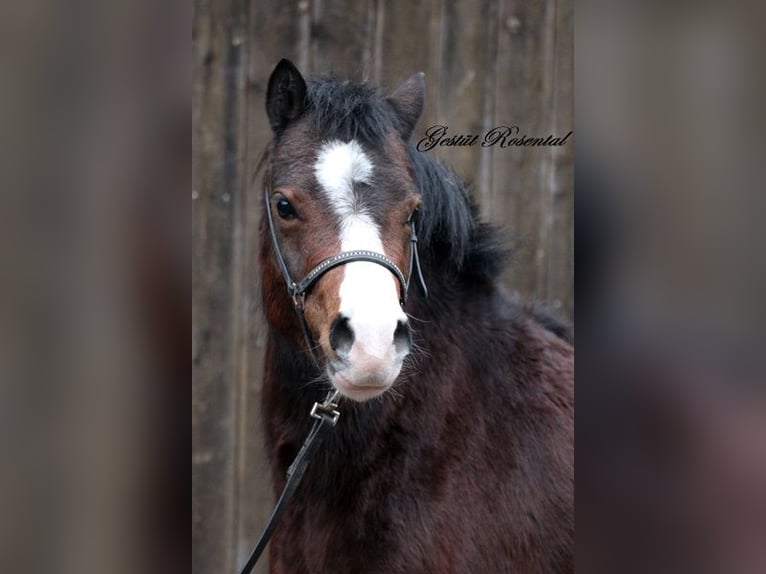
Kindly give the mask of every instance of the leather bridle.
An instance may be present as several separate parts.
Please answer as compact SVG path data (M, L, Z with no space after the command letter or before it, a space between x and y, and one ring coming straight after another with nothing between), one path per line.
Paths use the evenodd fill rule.
M388 269L396 278L400 287L400 305L404 307L413 270L415 271L424 296L428 294L421 268L417 248L416 217L417 211L412 214L408 220L411 229L410 236L409 270L406 277L395 262L382 253L365 250L346 251L326 258L313 267L300 281L293 280L280 247L272 214L268 189L264 187L264 200L270 234L274 251L302 330L310 354L315 365L320 369L320 362L316 353L316 348L306 322L304 312L306 296L313 285L326 273L334 268L351 262L360 261L375 263Z
M429 295L421 269L417 249L416 221L413 213L408 220L411 226L409 268L407 278L396 263L382 253L364 250L359 250L343 252L324 259L309 271L304 278L297 282L293 280L286 263L280 247L271 211L268 189L264 189L264 200L273 248L301 326L306 343L315 365L320 369L320 363L304 315L305 298L312 286L329 270L353 261L361 261L379 264L389 270L396 278L400 286L400 305L405 306L411 277L414 269L424 295ZM309 415L316 419L298 454L287 471L287 479L282 492L261 536L247 560L241 569L239 574L249 574L264 550L280 518L286 509L290 499L295 492L312 457L325 437L335 425L340 415L337 406L339 391L331 390L322 403L315 402Z

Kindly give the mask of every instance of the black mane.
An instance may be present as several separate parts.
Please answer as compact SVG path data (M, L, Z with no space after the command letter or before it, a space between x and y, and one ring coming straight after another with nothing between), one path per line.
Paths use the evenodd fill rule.
M467 184L442 163L408 145L408 152L413 165L416 184L422 195L422 208L419 213L418 228L422 258L431 271L439 270L461 276L472 281L491 282L501 273L508 254L505 240L499 230L479 220L477 207L470 196ZM365 83L354 83L325 76L316 77L308 84L307 107L305 114L313 129L324 137L344 141L356 139L368 146L381 147L399 120L391 107L375 88Z
M440 161L416 150L414 145L408 145L408 151L414 168L416 184L422 194L422 207L419 212L417 225L422 256L428 259L430 268L456 274L473 281L491 282L501 273L508 257L507 238L495 227L480 220L477 206L470 195L468 187L464 181Z

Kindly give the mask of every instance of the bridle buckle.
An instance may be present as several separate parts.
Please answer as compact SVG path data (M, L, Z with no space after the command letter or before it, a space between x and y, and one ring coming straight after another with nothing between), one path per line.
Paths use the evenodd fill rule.
M291 298L293 303L296 310L302 311L304 308L306 296L306 292L302 292L292 291Z
M310 412L310 416L319 420L322 420L325 416L329 416L333 427L339 419L340 414L337 408L337 399L340 394L338 390L332 390L323 403L315 402Z

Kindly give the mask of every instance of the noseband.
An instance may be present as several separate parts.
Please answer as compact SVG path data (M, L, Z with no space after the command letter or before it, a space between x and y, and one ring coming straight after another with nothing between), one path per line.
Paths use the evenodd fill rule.
M276 258L287 286L288 293L292 301L302 329L304 337L312 359L319 369L320 363L304 315L305 299L312 286L326 273L336 267L352 262L366 262L375 263L384 267L396 277L400 287L400 305L404 307L413 270L416 272L423 294L427 297L427 289L420 265L417 247L417 236L413 216L408 220L411 226L409 268L407 278L396 263L385 255L374 251L362 250L346 251L329 257L323 260L311 269L304 278L297 282L293 280L286 263L280 247L271 210L268 189L264 189L264 199L269 229Z

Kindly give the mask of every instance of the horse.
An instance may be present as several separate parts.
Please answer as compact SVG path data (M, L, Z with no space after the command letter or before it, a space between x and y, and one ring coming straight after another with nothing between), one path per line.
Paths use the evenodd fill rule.
M267 453L277 495L285 485L285 474L311 427L310 408L332 390L340 392L339 420L314 457L269 546L270 569L273 574L333 573L566 573L574 569L573 343L567 326L540 309L509 296L500 278L508 253L500 230L482 221L465 183L446 166L408 143L424 107L424 74L415 74L386 96L370 85L321 76L306 80L292 63L282 59L269 76L265 106L273 134L262 161L265 214L261 221L259 261L267 334L262 392L262 411ZM313 273L313 283L300 294L292 278Z

